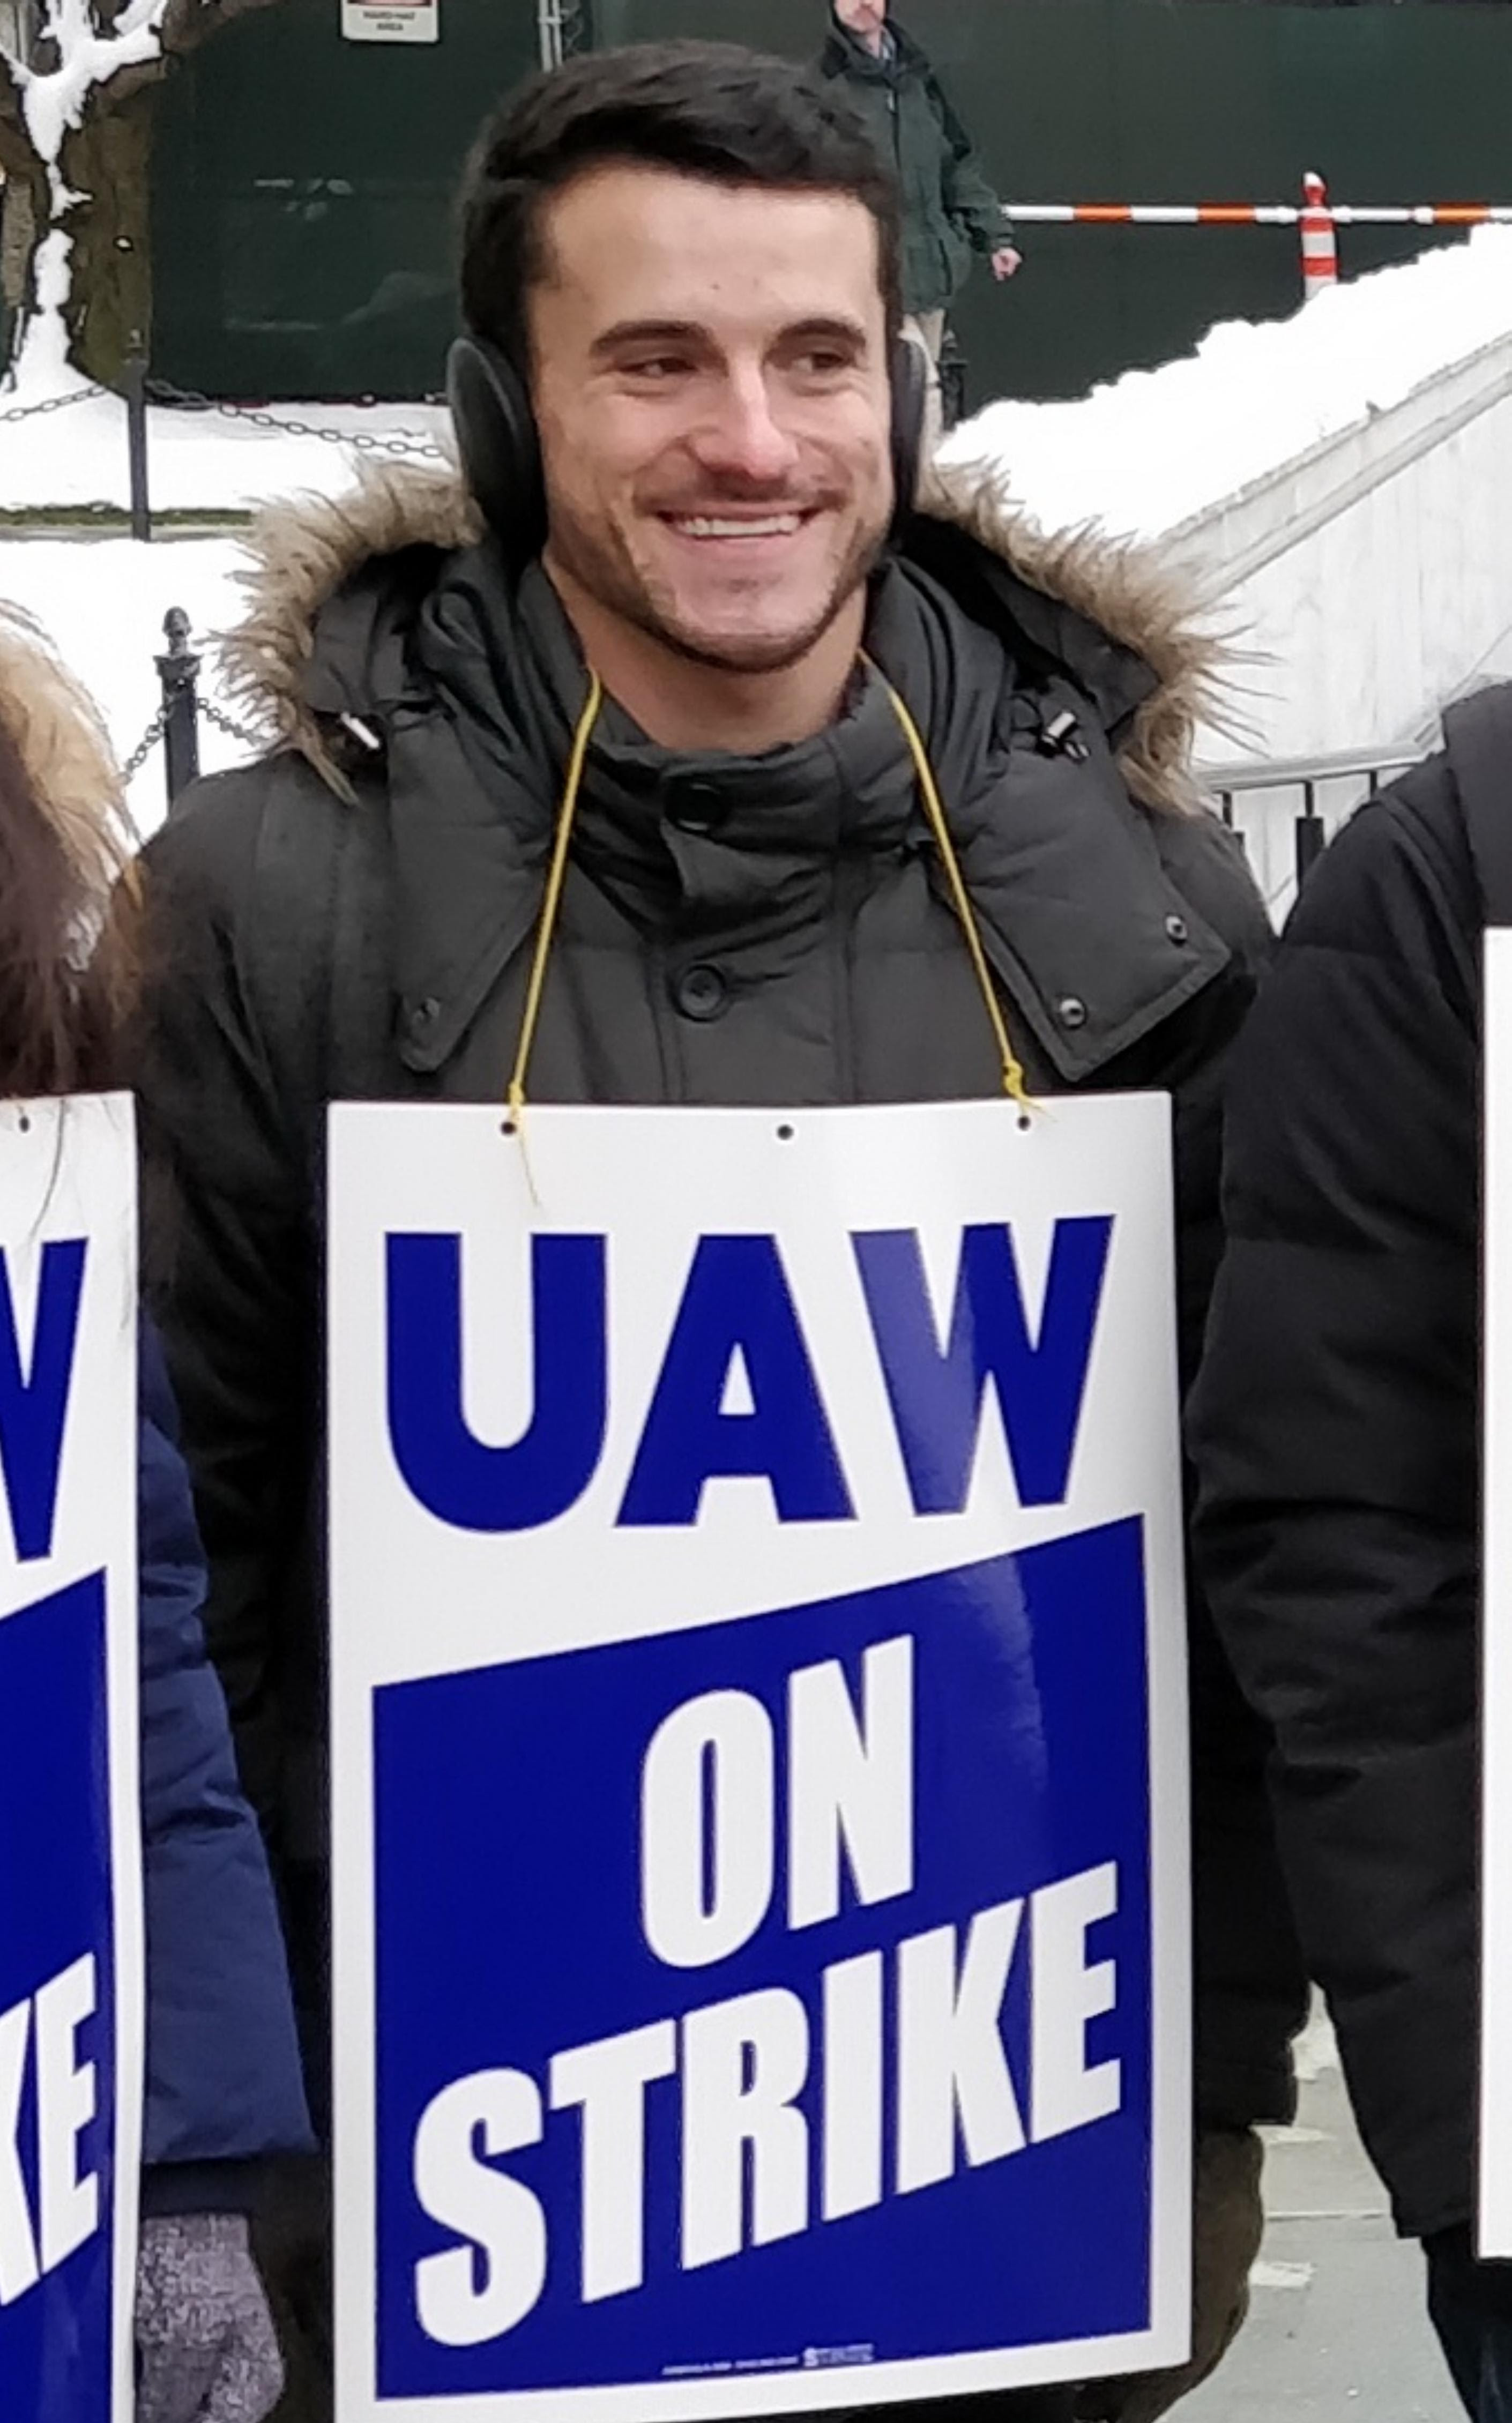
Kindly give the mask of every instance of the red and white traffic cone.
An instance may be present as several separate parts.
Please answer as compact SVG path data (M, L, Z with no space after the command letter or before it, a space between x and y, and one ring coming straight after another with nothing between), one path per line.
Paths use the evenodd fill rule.
M1324 178L1316 172L1308 172L1303 179L1303 206L1299 218L1301 264L1305 301L1313 301L1338 283L1339 274L1336 226L1328 206L1328 190Z

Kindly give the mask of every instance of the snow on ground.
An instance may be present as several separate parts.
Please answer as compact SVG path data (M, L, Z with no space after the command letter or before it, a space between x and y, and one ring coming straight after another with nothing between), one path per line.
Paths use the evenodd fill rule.
M101 704L119 757L130 757L160 701L153 655L164 647L163 616L175 605L188 613L197 648L239 621L243 604L234 576L242 558L236 537L159 535L146 545L117 534L40 535L0 528L0 594L18 600L40 620ZM154 510L215 514L255 510L276 498L309 492L332 497L350 485L365 451L348 442L357 435L402 441L408 458L427 462L447 429L441 410L416 404L324 406L294 404L273 407L276 420L341 434L341 438L304 436L218 413L153 408L150 416L150 488ZM94 394L11 424L2 419L8 408L38 403L51 385L0 391L0 508L66 509L130 501L125 412L118 398ZM158 749L131 785L130 808L145 833L155 828L165 811L163 755ZM247 751L201 719L201 764L209 771L238 761ZM218 675L212 648L200 676L201 694L216 699ZM68 376L55 391L76 396L78 382Z
M1456 247L1341 287L1287 322L1218 326L1190 356L1154 372L1131 373L1074 404L993 404L948 440L948 459L994 461L1012 494L1052 529L1095 519L1110 530L1158 536L1407 395L1440 372L1512 335L1512 229L1493 228ZM186 609L198 644L240 618L235 538L167 536L147 546L119 536L53 538L0 531L0 593L18 598L40 619L99 698L121 758L135 749L159 700L153 658L168 607ZM389 437L415 454L442 441L445 415L423 405L326 406L278 404L273 417L337 434L322 439L214 413L151 412L151 491L159 509L224 514L304 489L331 496L350 483L358 459L351 436ZM73 507L128 501L124 408L116 398L93 396L0 428L0 507ZM160 752L133 784L132 809L147 830L164 812ZM236 741L202 726L202 762L212 769L242 754ZM0 414L48 390L0 390ZM215 664L210 657L202 687L215 697Z
M144 546L126 539L58 540L9 537L0 531L0 593L24 604L49 631L62 655L88 686L102 707L118 756L124 762L139 741L161 699L153 656L166 647L161 626L168 608L180 605L190 616L195 641L234 624L242 610L233 577L240 552L232 541L187 540ZM166 808L164 757L158 747L132 785L129 807L144 836L161 823ZM209 771L241 760L249 752L200 720L201 764ZM201 685L212 698L216 695L214 658L202 669Z
M1395 405L1435 374L1512 334L1512 227L1478 230L1469 242L1339 286L1283 322L1220 324L1192 354L1151 372L1133 372L1074 404L993 404L953 433L943 451L947 462L995 462L1011 494L1051 530L1094 520L1110 531L1153 537L1170 531L1368 417Z
M441 408L415 404L322 406L282 403L267 408L272 419L330 433L325 437L292 436L285 427L269 429L244 416L157 406L149 411L149 483L151 504L158 512L253 510L271 496L303 488L329 495L349 483L356 456L352 438L386 439L422 461L446 433L447 417ZM114 395L96 393L15 422L5 422L7 411L40 401L46 389L0 390L0 508L128 505L130 497L125 405Z
M130 757L160 701L153 655L165 646L161 626L168 608L183 607L198 647L239 621L243 604L234 576L242 555L235 536L183 537L165 531L148 545L114 533L51 537L0 528L0 594L18 600L40 620L101 704L119 757ZM282 403L269 409L277 428L226 414L155 407L150 413L150 492L154 510L216 515L257 510L272 499L304 493L333 496L347 488L369 449L351 443L355 437L398 441L405 453L377 452L375 459L430 462L448 427L442 410L413 404L321 406ZM102 503L123 508L130 502L125 408L113 395L79 396L76 377L46 373L33 384L0 391L0 509L74 509ZM145 833L156 827L165 810L163 756L158 749L131 786L130 808ZM237 761L247 750L201 719L201 764L209 771ZM55 395L71 398L58 407L7 423L4 413ZM202 695L217 698L216 666L212 649L199 678ZM291 434L290 421L330 433L323 437Z

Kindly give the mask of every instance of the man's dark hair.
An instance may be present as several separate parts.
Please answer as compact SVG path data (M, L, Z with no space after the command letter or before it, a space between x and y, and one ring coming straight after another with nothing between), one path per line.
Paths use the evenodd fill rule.
M532 79L507 99L483 131L469 165L461 196L460 303L471 332L494 343L522 372L527 369L526 300L547 271L541 238L545 203L596 166L624 162L661 167L727 185L849 195L868 209L878 228L880 277L891 334L900 316L900 206L895 182L862 123L836 91L793 63L731 44L679 41L589 53Z

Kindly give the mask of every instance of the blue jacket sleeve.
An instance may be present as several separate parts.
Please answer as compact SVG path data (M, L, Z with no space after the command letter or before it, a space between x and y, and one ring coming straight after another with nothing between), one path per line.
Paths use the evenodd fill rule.
M149 1331L141 1344L139 1415L140 1719L147 1968L147 2083L143 2158L145 2166L223 2165L309 2147L310 2140L282 1937L262 1837L239 1787L223 1695L205 1649L200 1618L206 1576L186 1472L176 1445L176 1419L160 1346ZM223 2184L180 2173L178 2205L235 2202Z

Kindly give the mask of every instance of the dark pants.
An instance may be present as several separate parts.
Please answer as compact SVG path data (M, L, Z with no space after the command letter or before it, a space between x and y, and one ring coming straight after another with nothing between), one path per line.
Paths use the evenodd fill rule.
M1474 2423L1512 2423L1512 2263L1477 2263L1468 2228L1442 2234L1425 2242L1428 2270L1428 2309L1466 2411Z

